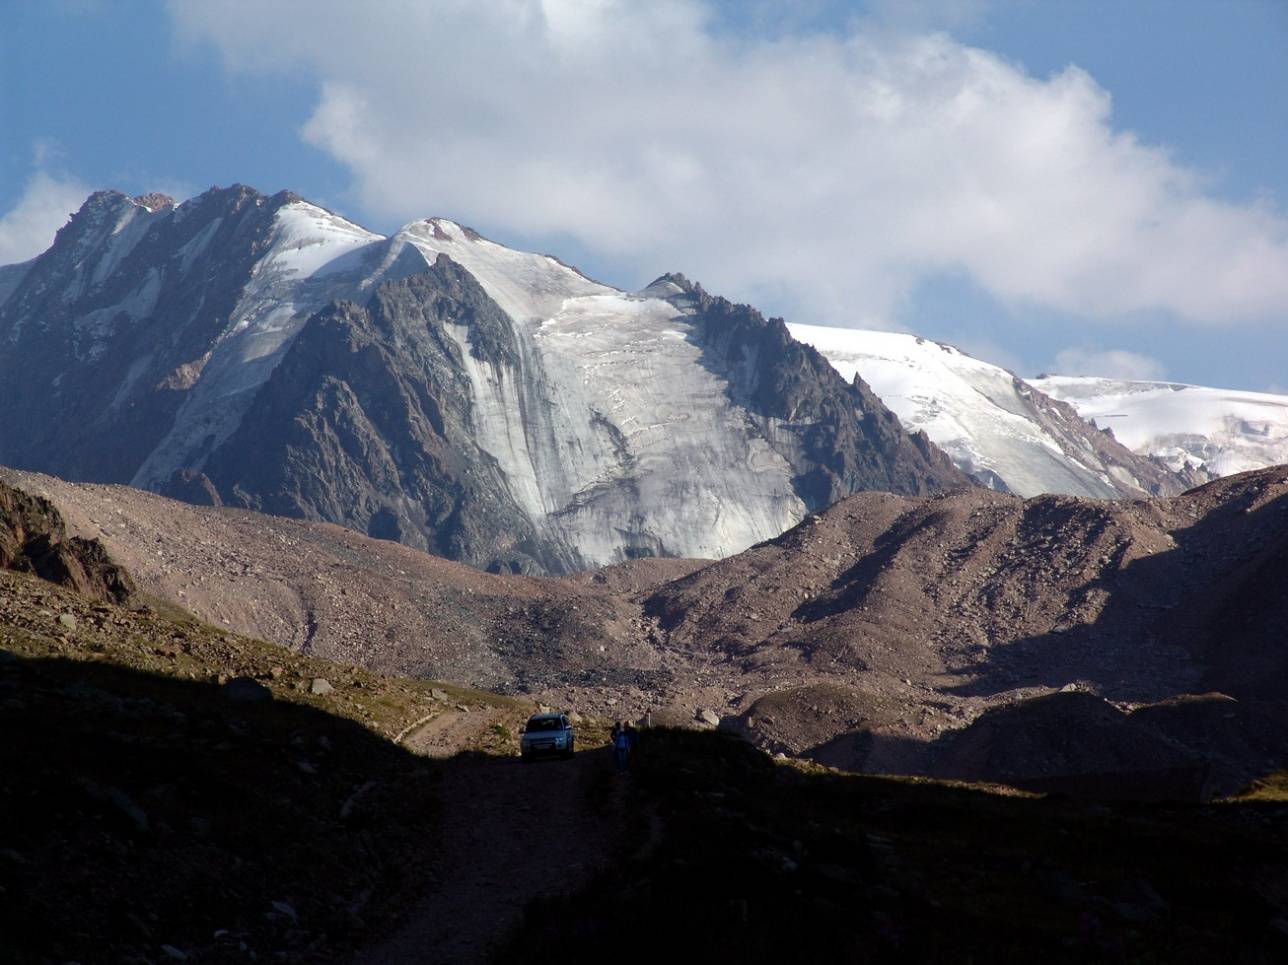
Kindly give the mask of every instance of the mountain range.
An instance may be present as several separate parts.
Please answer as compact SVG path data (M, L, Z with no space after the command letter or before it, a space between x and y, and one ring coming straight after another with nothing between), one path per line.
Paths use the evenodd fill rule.
M1288 399L1173 386L1059 378L1028 381L943 344L905 334L792 325L710 294L680 274L665 274L637 293L604 286L553 257L508 249L447 218L415 221L385 238L286 191L270 196L236 185L177 204L165 195L92 194L42 256L0 270L0 464L86 481L126 483L194 502L330 522L497 572L566 573L641 557L723 558L776 535L849 494L870 490L922 496L976 485L1028 497L1050 493L1102 498L1172 495L1215 476L1288 458Z
M794 324L787 326L795 338L818 349L845 378L862 377L908 428L923 431L965 472L987 487L1028 497L1048 493L1107 498L1171 495L1209 478L1183 466L1166 465L1148 453L1137 453L1083 419L1076 409L1000 367L975 358L950 345L903 333L844 329Z
M625 933L670 934L654 951L828 958L1030 954L1029 948L1219 960L1234 932L1258 936L1250 962L1283 958L1281 844L1272 819L1286 793L1288 465L1209 478L1279 457L1283 425L1276 396L1057 376L1029 382L951 347L911 335L788 325L668 273L636 293L605 286L550 256L510 250L447 218L414 222L384 238L297 197L234 186L178 204L166 197L95 193L38 259L0 269L0 713L17 740L0 743L0 782L17 818L0 854L15 883L0 927L32 960L403 961L431 952L437 961L611 958ZM578 754L546 769L515 760L527 715L555 706L576 724ZM641 752L614 776L610 721L637 721ZM1130 940L1091 945L1103 915ZM554 867L569 894L545 893Z
M970 483L924 435L909 433L861 380L843 380L819 355L792 339L782 322L710 295L678 274L664 276L641 292L627 293L596 282L549 256L513 251L443 218L414 222L385 239L286 192L270 197L238 185L175 205L169 198L100 192L90 197L43 256L5 270L0 308L0 463L81 480L124 482L181 497L333 522L494 570L564 572L642 556L720 557L774 535L848 493L873 488L916 495Z

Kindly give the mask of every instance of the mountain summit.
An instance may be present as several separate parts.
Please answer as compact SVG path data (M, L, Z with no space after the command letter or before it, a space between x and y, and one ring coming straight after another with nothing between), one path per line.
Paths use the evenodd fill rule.
M860 379L845 380L814 350L794 340L782 321L712 296L680 275L668 275L635 294L595 282L552 257L511 250L445 218L416 221L385 238L285 191L271 197L236 185L177 205L105 191L92 195L41 257L0 271L0 463L80 480L127 483L187 498L334 522L491 569L561 572L642 556L723 557L774 535L847 494L867 488L922 495L971 483L923 434L910 434Z

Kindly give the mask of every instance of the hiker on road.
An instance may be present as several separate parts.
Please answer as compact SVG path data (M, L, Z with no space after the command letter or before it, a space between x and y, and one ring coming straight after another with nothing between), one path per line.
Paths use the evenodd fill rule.
M623 772L627 769L631 747L631 741L627 731L619 721L614 726L612 733L612 740L616 765L618 772Z

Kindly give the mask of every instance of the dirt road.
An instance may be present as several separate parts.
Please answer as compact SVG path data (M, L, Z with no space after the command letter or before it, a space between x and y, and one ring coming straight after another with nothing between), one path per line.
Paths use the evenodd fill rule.
M575 891L619 850L624 828L622 805L623 779L614 774L608 750L593 750L577 753L573 759L525 763L519 760L458 758L443 761L441 850L428 873L432 879L427 893L397 933L355 957L355 965L393 965L485 962L522 916L525 903L534 896ZM441 734L430 734L431 743L438 745Z

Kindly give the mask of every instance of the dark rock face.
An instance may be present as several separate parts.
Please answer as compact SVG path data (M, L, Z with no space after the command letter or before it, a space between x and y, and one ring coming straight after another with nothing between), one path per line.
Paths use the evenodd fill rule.
M679 286L686 293L672 300L695 309L694 323L705 364L728 381L731 399L754 414L783 423L780 431L766 431L767 439L795 470L794 488L809 510L820 510L846 495L865 490L883 490L909 495L922 495L976 485L921 433L910 434L860 377L849 385L816 350L793 339L781 318L766 318L753 308L710 295L680 274L671 274L658 280Z
M223 505L223 501L207 474L188 469L175 471L166 485L161 488L160 494L174 499L194 505L219 507Z
M276 210L293 199L286 192L269 199L245 186L211 190L176 210L152 198L156 208L143 207L116 191L94 193L0 306L0 464L49 472L71 479L127 483L170 429L214 340L223 332L267 236Z
M48 501L0 483L0 568L32 573L48 581L71 588L87 598L103 602L125 603L134 591L133 582L126 571L112 562L100 541L66 537L64 522L60 514Z
M467 326L473 351L499 367L515 367L519 357L508 319L467 272L442 255L427 272L378 286L366 308L352 303L335 304L311 318L260 394L241 428L207 460L206 471L228 502L280 515L337 522L375 537L394 540L484 568L563 570L573 565L573 554L539 538L533 523L515 504L495 463L473 441L469 385L460 366L459 347L442 331L445 323Z

